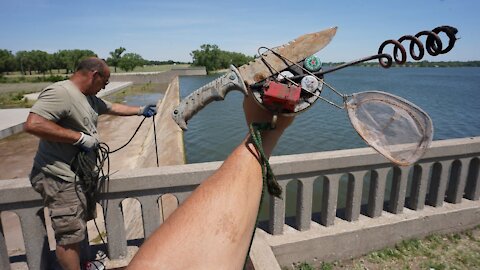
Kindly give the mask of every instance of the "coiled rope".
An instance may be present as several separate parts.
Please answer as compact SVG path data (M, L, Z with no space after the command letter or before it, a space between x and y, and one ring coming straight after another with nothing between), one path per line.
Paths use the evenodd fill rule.
M117 149L110 151L110 147L105 143L101 142L96 150L89 152L79 151L72 161L71 164L72 169L75 174L74 183L76 193L86 212L86 220L93 220L100 238L103 244L106 245L95 219L96 204L99 200L99 194L104 193L108 193L110 172L110 159L109 155L122 149L130 143L136 135L147 117L144 117L128 141ZM152 116L154 131L154 137L157 166L159 166L158 155L158 151L156 135L155 119ZM103 200L99 202L106 217L108 206L108 200ZM105 259L107 255L103 252L103 256L99 260L95 260L102 264L101 260ZM84 194L86 198L86 202L83 201L80 193Z

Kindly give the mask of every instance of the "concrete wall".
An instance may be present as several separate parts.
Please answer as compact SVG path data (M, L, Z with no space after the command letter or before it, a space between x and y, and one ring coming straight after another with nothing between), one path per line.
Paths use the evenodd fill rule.
M180 76L184 76L207 75L206 71L204 67L194 67L190 68L183 68L173 69L168 71L162 72L152 72L130 73L112 73L109 81L116 82L133 82L134 84L153 83L160 83L158 84L166 83L170 83L175 77Z
M432 233L464 230L480 224L480 182L479 173L480 137L434 141L422 160L413 166L405 167L394 166L370 148L346 150L273 157L271 163L286 197L285 187L293 181L299 181L297 192L297 210L293 221L285 222L285 201L270 197L270 216L267 228L256 231L262 237L256 245L262 247L268 260L274 255L281 266L289 266L292 262L305 261L313 263L323 260L333 260L347 258L385 247L405 239L424 236ZM163 213L159 209L159 200L166 194L174 195L181 204L197 186L220 166L221 162L205 163L121 171L112 176L109 185L109 193L101 195L103 199L109 199L105 218L108 240L107 249L111 260L125 259L128 249L121 204L126 198L133 198L141 204L144 234L147 238L163 220ZM45 241L45 228L37 214L42 208L41 198L30 186L28 179L0 180L0 211L11 211L20 218L26 249L26 256L30 269L42 269L45 265L45 258L40 251L48 248ZM318 180L324 188L320 217L312 215L313 203L313 186ZM4 233L0 230L0 269L9 269L9 258ZM362 210L361 197L363 190L362 185L369 174L368 201ZM343 195L348 199L342 215L337 210L338 198ZM393 178L388 201L384 196L389 176ZM343 175L347 176L348 181L347 190L338 189ZM412 182L410 192L406 189L408 180ZM263 265L257 261L256 265Z
M159 152L158 161L160 166L185 164L185 156L183 140L183 132L174 121L171 116L171 113L180 102L179 87L179 80L176 76L170 83L162 100L157 104L158 112L154 119L156 125L155 127L157 136L155 141L155 139L152 132L148 132L143 144L141 151L136 163L136 168L157 167L157 159L155 149L156 145ZM150 129L154 129L153 124L150 124Z

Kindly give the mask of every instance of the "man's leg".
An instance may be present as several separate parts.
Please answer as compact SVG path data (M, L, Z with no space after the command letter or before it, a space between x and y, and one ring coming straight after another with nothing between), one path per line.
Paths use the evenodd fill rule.
M32 184L33 188L43 196L44 204L48 208L57 243L56 253L59 264L65 269L80 269L80 245L86 236L86 226L84 205L86 204L85 196L79 187L75 191L75 184L61 180L55 179L42 173L38 173Z
M56 250L56 255L59 263L64 270L80 270L80 243L73 243L75 244L63 245L57 245Z

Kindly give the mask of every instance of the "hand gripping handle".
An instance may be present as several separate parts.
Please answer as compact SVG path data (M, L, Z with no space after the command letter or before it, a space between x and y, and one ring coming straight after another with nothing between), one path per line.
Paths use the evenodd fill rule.
M232 90L236 90L241 91L244 95L248 95L247 89L239 72L232 64L229 72L215 80L196 90L182 100L178 106L174 110L172 114L173 119L183 130L187 130L187 123L193 116L207 105L213 101L224 100L226 94Z

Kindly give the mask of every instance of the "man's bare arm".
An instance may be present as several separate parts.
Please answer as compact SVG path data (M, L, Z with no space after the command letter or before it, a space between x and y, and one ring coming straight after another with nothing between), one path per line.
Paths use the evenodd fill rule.
M108 114L122 116L127 116L138 115L140 108L140 107L135 106L131 106L117 103L113 103L111 109L106 113Z
M82 134L79 132L62 127L54 122L46 119L38 114L33 113L29 113L28 117L24 125L24 131L39 137L43 139L53 141L73 144L79 140Z
M254 147L249 141L248 137L239 145L216 172L202 183L191 195L152 235L141 247L127 269L241 269L244 263L254 228L262 190L262 178L261 167L258 160L259 155ZM276 129L263 134L264 148L266 155L270 154L286 127L292 122L293 118L279 118ZM247 123L271 121L271 115L260 108L250 98L243 103L246 113Z

